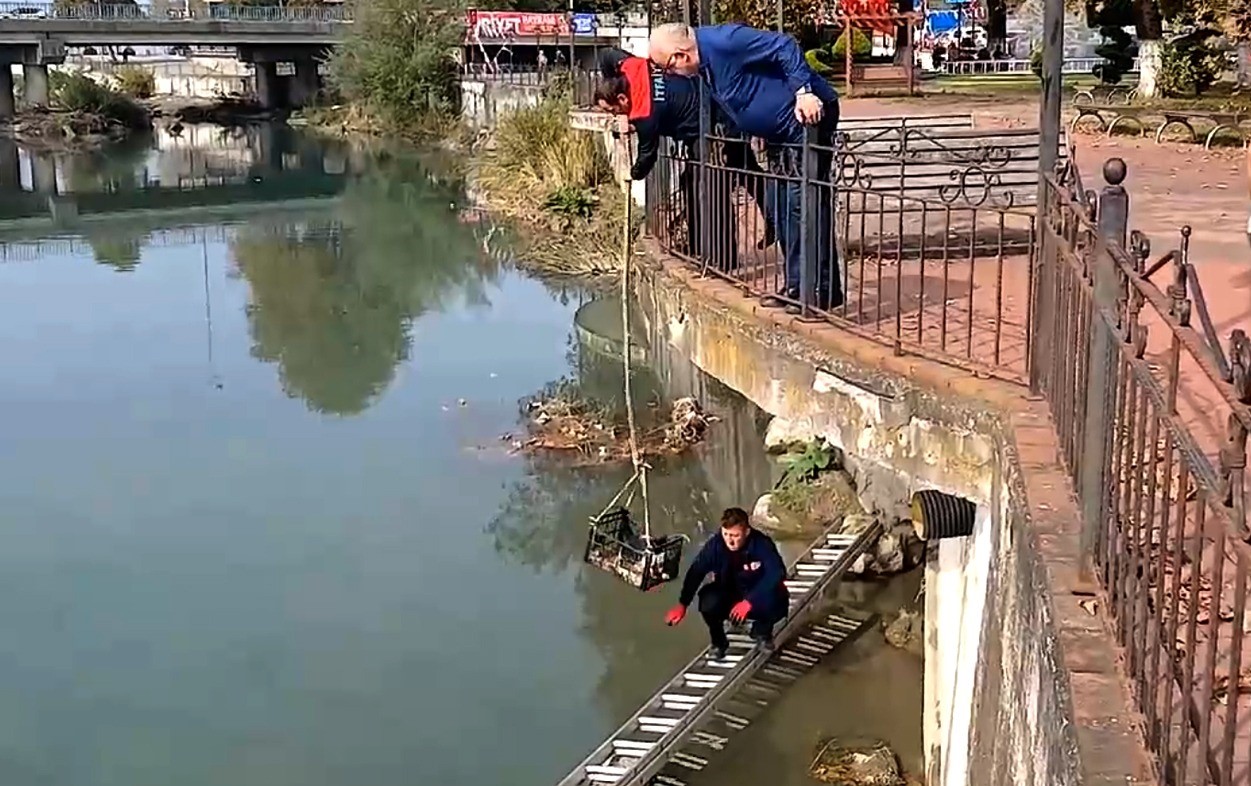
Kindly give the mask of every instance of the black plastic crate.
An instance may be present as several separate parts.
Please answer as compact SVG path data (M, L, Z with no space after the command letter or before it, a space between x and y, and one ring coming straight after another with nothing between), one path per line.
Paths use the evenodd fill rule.
M646 591L677 578L681 565L684 537L680 535L654 536L649 539L644 538L635 525L628 510L618 507L592 519L584 559L587 563L617 576L627 583L641 590Z

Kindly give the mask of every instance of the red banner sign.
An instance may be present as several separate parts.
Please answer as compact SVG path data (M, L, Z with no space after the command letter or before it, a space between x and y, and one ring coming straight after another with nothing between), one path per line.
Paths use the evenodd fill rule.
M467 16L467 34L471 41L505 41L523 37L536 37L540 36L553 37L560 36L569 37L571 33L567 16L563 14L545 13L526 13L503 11L468 11Z

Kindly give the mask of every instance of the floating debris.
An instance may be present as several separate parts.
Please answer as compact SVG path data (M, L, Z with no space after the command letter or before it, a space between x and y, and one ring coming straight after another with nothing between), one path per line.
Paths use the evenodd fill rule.
M565 454L579 463L590 464L612 463L630 460L628 430L622 418L579 397L566 386L557 386L551 391L524 401L521 408L528 434L524 439L511 434L502 435L501 440L515 445L513 449L533 453ZM639 434L639 451L644 458L679 454L704 439L709 424L717 420L705 414L697 400L687 397L673 402L667 421Z
M884 741L869 739L849 739L827 738L818 743L814 759L809 768L809 775L820 782L834 786L905 786L906 782L903 777L894 751Z

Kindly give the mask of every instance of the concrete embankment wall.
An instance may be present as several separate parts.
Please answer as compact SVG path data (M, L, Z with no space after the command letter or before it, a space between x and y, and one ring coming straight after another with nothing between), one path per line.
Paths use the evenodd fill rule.
M915 490L933 488L974 501L979 510L973 535L930 543L926 567L924 737L930 786L974 784L1133 784L1153 782L1117 665L1115 648L1099 619L1080 609L1073 593L1076 577L1077 515L1055 457L1054 434L1040 405L1015 387L979 379L921 359L894 357L889 350L823 324L801 324L775 310L763 310L727 284L702 278L653 249L636 286L653 344L663 343L773 416L792 437L821 435L843 450L864 502L888 515L909 515L899 507Z
M543 89L540 85L518 84L496 81L468 79L462 79L460 83L461 97L461 115L472 129L489 129L494 127L500 117L522 108L537 106L543 98Z

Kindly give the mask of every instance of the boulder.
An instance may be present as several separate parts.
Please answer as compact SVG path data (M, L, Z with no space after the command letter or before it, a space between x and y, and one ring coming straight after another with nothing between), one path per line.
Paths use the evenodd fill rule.
M751 525L770 534L778 533L782 527L780 520L772 511L773 503L773 493L764 493L755 503L751 516Z
M901 609L897 617L885 626L884 636L888 644L920 656L924 655L923 642L923 621L920 612Z
M825 738L818 743L813 760L809 768L809 775L817 781L834 786L905 786L896 754L884 741L873 739L851 739Z
M894 575L917 566L924 547L917 538L910 522L901 520L886 528L872 547L853 563L849 569L851 575L869 574L880 575ZM845 517L840 533L856 535L868 529L877 518L874 514L858 514Z
M757 502L754 519L759 519L761 528L784 537L813 537L834 523L854 515L864 515L850 477L840 470L823 472L814 482L786 487L764 496L768 497L767 507L762 507L763 497Z
M809 422L801 420L791 420L775 416L768 425L765 436L765 447L771 453L784 453L793 448L800 447L813 441L819 437Z

